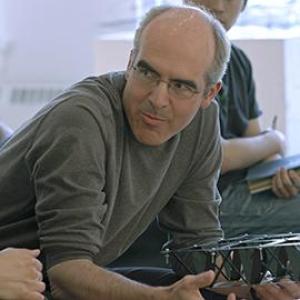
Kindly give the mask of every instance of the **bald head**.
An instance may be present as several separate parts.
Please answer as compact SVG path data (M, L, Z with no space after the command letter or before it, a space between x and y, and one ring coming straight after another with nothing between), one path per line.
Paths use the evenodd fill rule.
M209 39L213 39L213 32L209 23L207 20L206 16L202 11L191 8L174 8L166 11L149 22L145 28L142 34L143 35L147 32L154 30L156 30L156 34L165 36L163 38L169 37L179 39L181 40L190 39L197 37L198 40L200 34L205 34Z
M147 47L156 47L159 53L159 45L166 43L170 43L174 46L169 55L177 55L182 49L182 55L186 56L190 55L191 59L195 58L195 55L205 54L208 59L207 72L207 84L213 84L218 82L225 72L227 63L229 59L230 50L230 46L224 30L221 24L209 13L202 9L186 5L179 6L167 5L152 8L145 16L136 32L134 40L134 49L136 52L140 51L141 46L145 47L145 42L147 42Z

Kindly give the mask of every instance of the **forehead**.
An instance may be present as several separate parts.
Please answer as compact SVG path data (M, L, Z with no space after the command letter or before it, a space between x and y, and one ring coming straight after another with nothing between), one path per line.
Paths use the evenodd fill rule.
M186 77L191 76L196 78L203 75L210 65L214 57L214 40L212 30L209 24L200 16L198 12L191 12L179 13L175 11L171 11L160 16L151 21L146 27L141 35L139 51L136 58L137 60L144 59L154 67L173 74L168 75L175 76L181 75Z

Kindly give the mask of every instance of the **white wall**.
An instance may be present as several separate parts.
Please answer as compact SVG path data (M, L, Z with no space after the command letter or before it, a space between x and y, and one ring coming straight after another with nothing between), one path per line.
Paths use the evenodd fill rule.
M120 24L125 28L132 29L136 26L134 17L136 11L135 0L120 1L116 0L0 0L0 120L6 123L14 129L18 127L35 113L48 100L49 90L60 89L85 77L94 74L95 68L95 55L94 43L96 36L103 32L118 31ZM26 92L26 99L15 101L16 88L20 92ZM105 52L101 55L105 60ZM43 90L43 97L39 96Z
M257 99L264 113L262 120L265 128L270 127L274 116L278 116L278 128L285 133L287 140L287 148L288 154L300 153L300 141L299 137L300 127L300 76L299 78L300 62L299 56L300 50L300 37L296 38L284 38L252 40L236 40L235 43L243 49L248 55L252 62L257 91Z
M94 57L93 40L101 29L99 24L106 21L112 17L112 6L121 1L78 0L0 0L0 35L5 35L6 40L10 42L10 52L4 57L5 71L0 72L0 83L67 83L76 81L92 73L94 69ZM126 11L125 5L119 5L123 9L119 13Z

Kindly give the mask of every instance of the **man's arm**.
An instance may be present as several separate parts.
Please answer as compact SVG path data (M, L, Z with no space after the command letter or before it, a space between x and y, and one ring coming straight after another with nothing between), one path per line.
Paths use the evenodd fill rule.
M215 274L211 271L195 275L190 275L168 287L152 287L132 281L118 274L109 271L97 266L90 261L81 259L82 260L73 260L61 263L53 267L49 271L49 276L51 284L53 298L59 300L66 300L70 299L75 300L96 300L100 299L111 300L138 300L142 299L161 300L203 300L198 288L207 287L213 280ZM236 299L231 294L228 299Z
M285 147L284 136L280 131L272 130L262 133L259 121L259 119L255 119L250 121L243 137L231 139L222 139L223 157L221 169L221 173L223 174L227 172L246 168L260 161L270 159L278 159L285 152ZM289 199L297 195L300 190L300 176L292 170L288 170L281 168L272 179L272 191L277 197Z
M285 147L284 137L282 133L276 130L271 130L263 134L258 119L249 120L248 126L243 137L230 139L222 139L223 157L221 171L222 175L227 172L246 168L260 161L267 159L272 156L278 154L283 154Z

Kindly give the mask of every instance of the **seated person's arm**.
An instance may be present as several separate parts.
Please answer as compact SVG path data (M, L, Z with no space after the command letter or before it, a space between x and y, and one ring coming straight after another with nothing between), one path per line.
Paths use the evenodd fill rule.
M273 130L261 134L262 131L259 123L259 119L254 119L249 121L248 126L242 138L222 139L223 157L221 171L223 174L229 171L237 170L246 168L258 162L269 158L274 155L283 153L285 147L284 138L281 132Z

